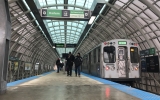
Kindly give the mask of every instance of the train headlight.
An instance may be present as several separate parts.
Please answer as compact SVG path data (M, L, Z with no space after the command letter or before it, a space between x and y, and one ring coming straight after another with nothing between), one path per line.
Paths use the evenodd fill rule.
M107 65L105 69L108 71L110 69L109 65L108 67Z
M133 68L137 71L139 68L137 65L136 67Z
M138 69L139 71L139 66L133 66L133 70L137 71Z

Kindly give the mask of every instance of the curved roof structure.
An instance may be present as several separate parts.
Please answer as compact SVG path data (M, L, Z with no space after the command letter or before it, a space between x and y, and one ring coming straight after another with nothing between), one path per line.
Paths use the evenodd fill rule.
M41 56L46 56L45 52L46 53L54 59L58 56L57 53L61 55L63 53L71 51L75 53L79 52L83 55L100 43L107 40L118 38L128 38L134 41L139 43L141 50L147 49L155 46L157 52L155 53L159 54L159 32L160 24L159 20L160 16L160 1L156 0L106 0L106 3L94 22L88 30L88 31L80 43L79 40L88 22L86 21L74 21L52 20L42 20L51 38L53 43L61 43L78 44L76 48L59 48L53 49L51 43L45 33L42 26L40 24L34 13L28 5L25 0L9 0L9 8L11 16L12 24L12 38L10 55L19 57L25 61L31 60L30 57L41 57L35 59L42 59ZM90 9L90 8L94 0L35 0L35 2L37 9L44 8L60 9L79 10ZM51 54L46 52L52 52L52 56ZM47 56L46 59L47 61Z
M156 52L155 55L160 58L160 0L104 0L106 1L102 9L98 14L92 25L88 26L88 21L83 21L51 20L42 20L39 13L38 9L45 8L59 9L80 10L88 10L91 6L96 0L8 0L9 5L9 9L11 21L11 33L10 50L9 54L10 58L16 58L19 60L15 64L17 67L10 65L12 61L9 61L8 68L8 72L9 82L15 80L21 79L35 75L38 75L34 68L37 63L39 64L41 68L38 72L40 74L47 71L51 70L55 64L56 59L64 53L72 52L75 54L79 52L83 56L102 42L113 39L130 39L138 43L140 50L144 50L152 48L155 48ZM159 80L160 74L152 72L142 72L142 77L140 81L134 83L134 86L138 88L160 94ZM77 44L76 48L52 48L57 43ZM26 71L25 67L26 62L32 64L30 71ZM7 58L5 56L5 61ZM93 68L92 66L88 68Z
M57 58L63 53L73 52L75 54L80 52L82 56L84 55L94 48L99 44L105 41L113 39L119 39L124 38L131 39L136 42L137 42L140 47L140 50L143 50L151 48L155 48L156 51L155 55L159 57L160 53L160 0L105 0L106 2L91 26L87 28L87 21L78 21L56 20L42 20L39 13L38 9L44 8L61 9L70 9L81 10L90 9L90 8L94 0L8 0L9 4L9 8L11 20L11 34L10 49L9 56L18 58L20 60L18 69L13 71L12 69L9 69L10 74L8 76L11 81L25 78L33 75L37 75L34 69L36 62L43 68L47 70L47 66L53 67ZM142 80L134 83L134 86L141 89L153 92L159 94L160 89L158 83L159 85L159 73L152 73L142 72ZM77 44L76 48L58 48L54 49L53 46L56 43L66 43ZM25 63L28 62L32 64L31 71L25 71Z
M127 38L131 39L136 42L138 42L141 50L142 50L154 47L156 48L156 54L159 55L159 49L160 51L159 45L158 47L160 41L159 34L160 22L159 24L160 12L160 1L156 0L116 0L114 4L115 5L112 5L108 3L105 5L112 8L105 14L99 14L98 18L97 18L88 32L88 36L81 43L81 44L77 50L77 52L80 52L84 54L93 48L98 44L101 42L112 39L119 38ZM97 19L101 19L100 21Z

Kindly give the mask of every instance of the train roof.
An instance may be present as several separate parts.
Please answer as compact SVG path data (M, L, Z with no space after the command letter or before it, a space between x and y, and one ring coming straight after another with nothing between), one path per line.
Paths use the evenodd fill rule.
M111 39L113 40L103 41L105 42L114 41L130 41L135 42L133 40L129 39ZM102 43L103 43L103 42L102 42Z

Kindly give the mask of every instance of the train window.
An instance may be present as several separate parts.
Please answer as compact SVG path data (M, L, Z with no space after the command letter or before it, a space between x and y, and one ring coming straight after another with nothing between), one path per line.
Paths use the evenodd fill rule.
M136 47L131 47L130 49L130 53L131 63L138 63L138 48Z
M122 49L120 49L118 54L120 55L124 55L124 50Z
M105 46L103 50L104 52L103 54L104 58L104 62L107 63L115 63L115 47L113 46L107 46L106 47Z

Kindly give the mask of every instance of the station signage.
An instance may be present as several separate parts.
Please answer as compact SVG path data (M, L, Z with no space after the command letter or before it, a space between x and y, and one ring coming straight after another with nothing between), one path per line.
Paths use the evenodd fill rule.
M65 46L65 44L55 44L55 47L58 48L64 48Z
M149 49L148 49L140 51L140 56L155 55L155 48L151 48Z
M75 48L76 46L76 44L55 44L55 47L58 48Z
M159 72L159 60L158 56L152 56L150 57L146 57L146 62L147 72Z
M152 55L156 54L155 53L155 48L150 48L149 50L149 54Z
M53 18L63 19L64 21L64 18L75 19L88 19L89 20L91 16L90 10L71 10L63 9L65 10L51 9L42 9L40 10L41 16L42 17L47 18L51 18L55 19Z
M144 57L145 58L141 58L141 70L142 72L146 72L147 71L146 62L146 58Z
M145 50L141 50L143 51L140 51L140 56L145 56Z
M25 63L25 70L31 70L32 66L32 64L30 63Z
M66 44L67 49L68 48L72 48L76 47L76 44Z
M9 60L12 61L18 61L20 59L17 57L9 57Z

